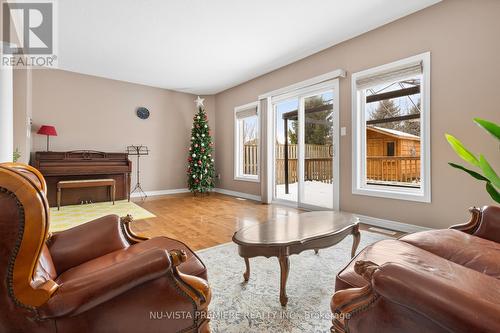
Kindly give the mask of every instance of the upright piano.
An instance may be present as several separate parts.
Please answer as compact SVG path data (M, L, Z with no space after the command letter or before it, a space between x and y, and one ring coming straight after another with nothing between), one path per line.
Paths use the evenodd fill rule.
M45 177L47 184L47 195L50 206L56 206L57 182L64 180L103 179L114 179L116 182L116 200L129 199L131 166L131 162L128 158L128 154L124 153L110 153L86 150L77 150L79 151L57 152L36 152L35 155L34 165ZM65 190L62 199L62 205L78 204L82 202L92 202L109 201L108 189L104 187L95 187L93 188L78 188Z

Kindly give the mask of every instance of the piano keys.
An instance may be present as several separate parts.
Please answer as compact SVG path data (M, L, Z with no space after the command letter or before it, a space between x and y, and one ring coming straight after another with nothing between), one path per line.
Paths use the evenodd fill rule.
M116 182L116 200L130 199L130 177L132 165L127 153L110 153L86 150L77 150L79 151L57 152L35 152L34 166L42 173L46 180L48 189L47 198L51 207L57 206L57 182L64 180L103 179L114 179ZM62 205L80 204L82 202L95 202L110 201L107 187L91 187L89 188L78 188L65 190L62 200Z

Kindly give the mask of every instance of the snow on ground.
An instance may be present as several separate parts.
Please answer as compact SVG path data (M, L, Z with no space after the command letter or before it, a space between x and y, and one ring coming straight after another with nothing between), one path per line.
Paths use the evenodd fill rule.
M333 184L324 183L317 181L306 181L304 188L304 196L303 203L327 208L333 208ZM281 199L288 200L297 202L298 190L298 183L290 183L289 186L289 194L285 194L285 184L276 185L276 198Z

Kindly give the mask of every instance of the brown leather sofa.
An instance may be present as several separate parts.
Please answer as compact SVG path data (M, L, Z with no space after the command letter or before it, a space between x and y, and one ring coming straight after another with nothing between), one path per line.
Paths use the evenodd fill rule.
M500 332L500 207L489 206L481 209L471 208L472 218L468 224L454 226L446 230L433 230L406 235L398 240L385 240L372 244L359 253L336 277L336 292L332 299L331 306L334 316L332 332L386 332L410 333L417 332L433 333L450 332Z
M130 228L131 218L120 218L114 215L104 217L62 232L49 234L50 214L46 197L46 185L42 175L35 169L25 164L0 164L0 332L16 333L21 332L72 332L120 332L209 332L206 310L211 298L206 269L198 257L184 243L164 237L148 239L134 235Z

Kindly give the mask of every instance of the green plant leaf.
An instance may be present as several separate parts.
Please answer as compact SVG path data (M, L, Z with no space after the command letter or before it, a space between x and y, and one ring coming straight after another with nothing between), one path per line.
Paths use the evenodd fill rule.
M467 162L475 166L479 167L479 162L475 155L465 148L461 142L453 136L449 134L445 134L445 136L450 145L459 156L460 157Z
M450 162L448 164L453 167L461 170L464 171L476 179L488 182L490 181L485 177L478 173L472 170L466 168L460 165Z
M479 161L480 167L483 172L484 175L489 181L492 185L498 188L500 188L500 179L496 173L488 162L482 154L481 153Z
M488 193L489 193L493 200L494 200L498 203L500 203L500 193L495 189L491 183L487 182L486 185L486 189Z
M500 141L500 126L492 122L479 118L474 118L474 122L484 129L488 132L498 140Z

